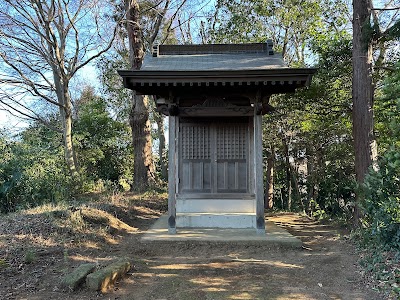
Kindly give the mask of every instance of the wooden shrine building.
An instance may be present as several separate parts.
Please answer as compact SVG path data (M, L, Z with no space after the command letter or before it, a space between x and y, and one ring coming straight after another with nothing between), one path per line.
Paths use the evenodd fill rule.
M262 115L268 112L270 108L268 102L272 94L293 92L298 88L309 85L315 69L286 67L281 55L273 53L272 44L269 40L267 43L247 44L171 45L154 46L152 55L146 56L140 71L119 71L125 87L134 90L139 94L154 95L158 110L169 118L169 174L168 225L170 233L176 233L176 228L193 227L242 228L254 228L259 233L265 233L262 140Z

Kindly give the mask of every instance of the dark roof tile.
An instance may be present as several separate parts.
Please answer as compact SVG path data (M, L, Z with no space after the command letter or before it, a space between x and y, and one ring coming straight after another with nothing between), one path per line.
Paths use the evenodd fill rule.
M226 54L203 54L181 55L160 55L156 57L149 55L145 57L141 70L152 71L200 71L223 70L260 70L286 68L283 60L281 54L268 55L265 53L228 53Z

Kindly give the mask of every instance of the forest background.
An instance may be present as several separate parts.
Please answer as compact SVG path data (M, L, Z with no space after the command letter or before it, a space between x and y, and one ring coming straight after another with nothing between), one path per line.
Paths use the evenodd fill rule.
M339 220L358 229L359 241L373 250L370 257L386 259L381 253L398 253L400 243L400 0L379 1L243 0L226 1L168 0L12 1L2 0L0 7L0 110L25 124L17 130L6 125L0 129L0 211L4 214L47 203L72 202L84 193L160 190L165 189L167 178L167 149L165 134L167 123L155 110L153 98L139 96L123 88L117 69L140 69L143 56L156 44L229 43L265 42L272 38L275 51L281 53L289 66L319 68L310 87L291 95L274 96L270 103L274 108L272 113L264 117L265 204L268 209L298 211L315 218Z

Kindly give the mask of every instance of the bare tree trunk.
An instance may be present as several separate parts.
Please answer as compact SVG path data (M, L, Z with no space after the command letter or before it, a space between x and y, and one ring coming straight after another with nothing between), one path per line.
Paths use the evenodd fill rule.
M152 152L151 129L148 112L148 96L133 95L133 100L134 102L131 109L129 117L130 124L132 131L132 140L134 151L134 173L132 190L143 191L147 189L154 181L154 166L152 156Z
M355 158L355 163L356 179L359 184L363 184L366 173L373 162L376 161L377 154L376 143L373 130L373 107L374 91L372 82L372 36L370 36L370 27L371 9L369 0L353 0L353 51L352 55L353 59L353 131ZM353 217L355 225L359 225L360 211L358 204L360 200L360 195L358 194Z
M269 157L267 159L266 182L265 203L265 205L264 203L265 208L272 209L274 206L274 169L275 155L275 151L274 147L271 147L271 153Z
M294 190L296 197L295 199L299 200L303 210L305 211L305 208L303 200L301 197L300 193L300 189L298 181L298 168L294 168L290 163L289 167L290 165L291 178L293 182L292 183L292 188L294 185Z
M71 175L75 180L79 180L79 169L73 145L72 134L72 111L69 104L66 108L60 108L60 115L62 123L63 134L64 146L64 150L66 163Z
M131 65L132 69L139 70L141 67L143 61L144 53L142 35L142 33L139 22L140 17L139 10L139 3L135 0L125 0L127 29L129 42L129 53Z
M161 179L163 180L167 180L167 163L165 159L165 138L164 125L164 121L162 115L156 112L155 111L154 118L157 124L157 131L159 142L159 150L158 148L159 155L159 159L161 174Z
M137 95L132 91L132 107L130 111L129 120L132 131L132 140L134 151L134 177L132 190L143 191L149 186L154 175L154 169L152 157L152 151L151 128L149 120L148 97ZM129 42L130 59L132 68L137 70L141 68L144 54L143 46L142 33L139 22L140 17L139 12L139 6L137 0L125 0L127 27Z
M62 78L60 73L56 65L52 65L54 82L55 82L57 99L60 104L59 108L62 127L65 160L70 173L74 180L79 180L79 169L77 161L73 144L72 133L72 102L68 90L68 81L66 77Z
M310 210L310 204L312 199L313 199L315 188L315 179L314 171L315 173L314 162L314 151L312 151L312 146L308 145L306 149L307 159L307 200L306 198L307 203L305 203L306 209L306 214L308 214L309 216Z
M287 170L287 172L289 172L287 176L289 177L287 178L289 178L287 182L288 186L287 188L288 190L287 195L288 193L287 198L287 207L288 211L291 211L292 203L292 183L290 179L290 171Z
M292 180L289 155L289 150L287 142L285 137L283 137L282 140L283 145L284 149L286 169L286 174L287 194L287 208L290 212L291 209L292 203Z
M312 212L312 206L314 205L311 200L315 202L317 201L319 189L319 184L321 180L320 176L323 172L324 163L323 160L323 154L320 149L314 151L311 146L307 146L307 156L309 157L307 161L307 181L308 185L307 198L307 203L305 203L306 213L311 216Z

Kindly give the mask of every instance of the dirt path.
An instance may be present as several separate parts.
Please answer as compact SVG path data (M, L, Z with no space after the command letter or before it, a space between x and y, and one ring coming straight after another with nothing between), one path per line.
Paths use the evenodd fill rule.
M99 243L89 242L89 236L81 237L88 245L66 249L67 240L59 241L61 236L55 234L49 222L48 236L40 232L38 240L34 232L28 236L41 245L38 249L30 240L29 249L35 249L36 257L32 263L22 263L15 258L16 262L12 263L8 247L13 243L15 251L24 246L16 244L18 235L6 234L10 230L0 229L0 259L5 256L9 263L9 268L0 268L0 299L179 299L339 299L383 299L363 283L357 267L357 258L352 244L340 237L338 228L320 224L294 214L279 215L268 218L287 228L293 234L302 239L304 245L303 249L281 249L231 244L218 245L214 244L198 245L191 243L163 244L144 244L139 241L142 234L154 221L164 209L157 207L151 207L147 204L134 206L132 212L128 206L113 213L130 225L139 229L137 233L122 234L111 239L107 236ZM129 276L117 284L113 290L104 295L92 292L84 288L74 292L63 291L59 286L62 276L81 263L92 261L102 264L116 257L129 257L135 265ZM7 220L0 225L8 224L11 228L15 221ZM37 225L43 227L43 219Z
M337 231L331 227L317 224L305 218L292 214L268 218L289 228L291 232L302 239L304 243L304 249L267 249L263 247L250 247L234 245L204 245L184 244L154 247L150 245L141 247L139 252L129 245L135 240L127 240L122 252L138 258L133 274L129 279L120 284L117 291L110 295L110 299L353 299L383 299L364 285L357 270L357 258L351 245L340 239Z

